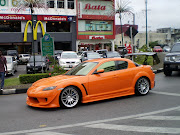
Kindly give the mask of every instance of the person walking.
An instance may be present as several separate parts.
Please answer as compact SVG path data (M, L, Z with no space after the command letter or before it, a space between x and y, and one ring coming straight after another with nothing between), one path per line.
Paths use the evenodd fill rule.
M1 90L3 90L4 86L4 81L5 73L8 73L7 68L7 63L6 58L2 55L2 51L0 49L0 72L1 86Z

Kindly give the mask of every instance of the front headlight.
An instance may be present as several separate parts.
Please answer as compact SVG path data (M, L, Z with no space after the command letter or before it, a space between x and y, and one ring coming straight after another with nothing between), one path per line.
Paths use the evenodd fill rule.
M77 61L76 64L79 64L80 62L81 61Z
M27 67L30 67L30 64L27 64Z
M43 91L52 90L56 88L56 86L49 86L51 87L47 87L43 89Z
M166 56L165 59L165 61L170 61L170 57Z

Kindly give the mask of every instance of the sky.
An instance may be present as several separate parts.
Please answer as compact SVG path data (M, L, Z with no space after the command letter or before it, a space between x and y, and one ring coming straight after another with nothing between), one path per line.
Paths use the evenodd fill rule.
M180 0L147 0L148 15L147 16L148 20L147 24L148 28L148 31L156 31L156 29L161 28L170 28L168 27L175 28L180 28ZM135 24L138 25L138 30L141 31L145 31L146 29L146 25L145 6L145 0L121 0L122 2L127 1L131 2L127 5L132 8L132 11L135 15ZM124 14L123 16L122 23L125 24L133 24L133 16L130 14ZM119 15L116 15L116 25L119 25ZM120 0L116 0L118 1Z

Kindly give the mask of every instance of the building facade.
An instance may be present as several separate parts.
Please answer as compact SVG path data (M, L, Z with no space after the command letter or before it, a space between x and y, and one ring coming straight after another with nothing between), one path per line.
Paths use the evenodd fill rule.
M82 0L78 0L77 7L77 33L76 50L80 51L85 50L94 50L103 49L114 50L115 29L115 24L114 5L114 0L90 0L86 1Z
M32 29L31 25L33 19L34 29L34 34L37 34L37 38L38 39L34 38L35 53L41 53L40 40L45 32L49 34L54 38L54 45L56 50L72 50L76 51L76 40L77 36L76 27L76 0L42 0L40 4L44 6L43 8L38 8L34 7L33 18L32 20L31 12L30 8L20 8L24 4L22 0L3 0L0 4L0 48L5 51L5 50L14 49L18 50L19 53L32 53Z

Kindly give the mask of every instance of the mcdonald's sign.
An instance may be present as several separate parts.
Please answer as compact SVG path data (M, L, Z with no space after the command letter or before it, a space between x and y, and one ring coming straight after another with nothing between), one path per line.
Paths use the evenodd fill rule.
M41 21L38 21L36 24L35 28L33 27L34 34L33 35L34 40L37 40L37 33L38 25L40 24L42 32L43 37L45 34L44 27ZM28 25L30 24L32 27L32 21L29 20L26 24L24 32L24 42L27 42L27 35Z

